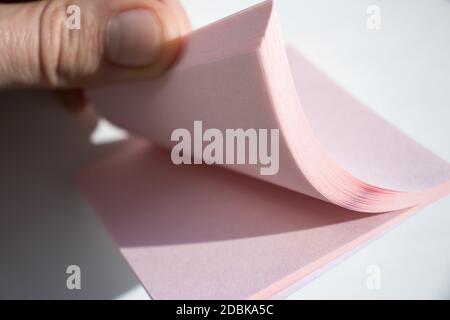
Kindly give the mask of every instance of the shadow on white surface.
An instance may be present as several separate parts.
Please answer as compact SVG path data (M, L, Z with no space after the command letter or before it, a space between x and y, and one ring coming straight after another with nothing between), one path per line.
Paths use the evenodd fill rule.
M72 114L63 109L50 93L19 91L0 94L0 257L0 298L64 299L68 298L103 299L114 298L139 285L137 281L88 205L83 199L74 182L73 176L79 167L114 149L117 144L92 145L89 139L98 122L93 113ZM66 267L73 264L81 267L81 290L68 290L66 286Z

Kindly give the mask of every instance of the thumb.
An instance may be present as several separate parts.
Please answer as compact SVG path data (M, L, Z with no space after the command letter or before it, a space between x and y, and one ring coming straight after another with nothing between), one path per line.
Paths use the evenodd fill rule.
M0 88L28 87L75 88L150 77L158 75L167 69L175 59L181 45L180 36L183 31L177 19L180 13L174 12L174 6L168 6L165 1L151 0L47 0L35 2L18 4L0 4Z

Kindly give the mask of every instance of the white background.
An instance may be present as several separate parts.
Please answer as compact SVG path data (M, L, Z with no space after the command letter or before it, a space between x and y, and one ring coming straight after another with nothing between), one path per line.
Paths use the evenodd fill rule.
M89 115L74 116L63 111L49 94L38 92L7 92L0 95L0 298L147 298L146 294L120 255L93 212L77 190L72 178L77 169L111 150L113 145L90 145L89 138L104 140L111 136L110 130L95 130L95 120ZM286 39L329 75L376 112L446 160L450 162L450 0L318 0L312 1L277 0L276 5ZM325 298L450 298L450 197L446 198L421 212L304 287L290 297L296 299ZM195 27L200 27L260 1L243 0L183 0ZM71 264L80 265L82 272L82 291L67 291L65 268ZM368 5L378 5L381 10L381 30L369 30L366 26ZM377 265L381 271L381 290L369 290L366 285L367 267Z

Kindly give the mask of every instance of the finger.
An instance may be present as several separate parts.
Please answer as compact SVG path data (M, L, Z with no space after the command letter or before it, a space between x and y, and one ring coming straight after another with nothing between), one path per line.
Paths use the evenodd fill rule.
M159 75L172 64L178 53L181 45L180 36L183 27L178 20L178 13L174 11L174 7L157 0L46 0L37 2L14 4L0 4L0 88L11 87L25 87L77 88L120 81L135 80ZM79 28L73 28L68 22L77 16L66 14L69 6L79 9Z
M191 31L192 29L191 23L186 12L184 8L181 4L179 0L158 0L168 6L170 9L174 14L177 20L180 27L180 33L183 35Z

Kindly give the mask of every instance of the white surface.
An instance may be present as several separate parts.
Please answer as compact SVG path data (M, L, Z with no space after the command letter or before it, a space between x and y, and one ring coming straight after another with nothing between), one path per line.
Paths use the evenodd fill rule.
M95 120L89 115L73 116L60 109L48 93L11 92L0 94L0 285L0 298L147 298L146 294L77 190L71 176L80 167L114 148L111 144L92 145L89 141L96 127ZM378 113L442 157L450 162L450 41L450 1L444 0L371 0L324 0L308 1L278 0L276 4L287 40L305 54L328 74ZM290 298L450 298L450 197L429 207L295 293ZM201 26L258 2L254 0L183 0L195 26ZM71 264L78 264L82 271L82 291L69 291L66 287L66 267ZM368 5L378 5L381 10L381 30L369 30L366 26ZM366 285L367 267L377 265L381 272L381 289L369 290ZM93 139L98 142L108 141L111 130L103 127L104 133L96 132Z

